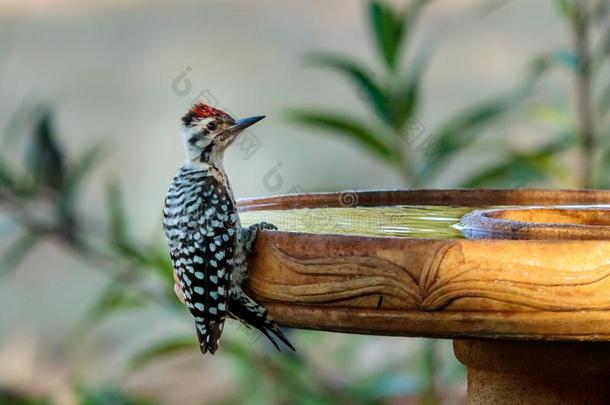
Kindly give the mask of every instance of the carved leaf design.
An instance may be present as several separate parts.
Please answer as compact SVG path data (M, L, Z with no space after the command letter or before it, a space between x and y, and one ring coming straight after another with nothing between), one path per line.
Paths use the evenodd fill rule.
M283 268L304 276L316 276L319 281L314 283L294 285L269 281L251 280L250 288L256 292L274 300L308 303L318 303L335 301L369 295L385 295L395 297L402 300L411 308L418 308L421 301L421 293L416 278L404 268L388 260L378 257L348 256L337 256L325 258L313 258L303 259L294 257L279 249L276 245L272 245L273 256L282 264ZM333 277L337 280L322 281Z
M441 308L460 298L481 298L541 310L555 311L596 310L610 309L610 264L592 269L583 269L579 271L552 269L515 262L497 261L471 261L465 262L461 248L457 244L451 251L459 257L460 265L440 268L436 270L443 275L436 279L424 296L422 307L432 310ZM463 308L470 310L479 310L482 308ZM442 256L446 257L447 251Z
M286 274L286 279L278 280L251 279L249 286L255 293L268 299L287 303L318 304L328 304L344 300L370 296L386 296L395 298L404 304L401 308L416 310L437 311L450 306L451 311L484 311L492 307L497 311L514 311L519 308L551 311L610 310L610 265L578 271L552 269L515 262L484 260L478 257L470 257L466 261L461 244L456 241L437 245L431 251L420 270L404 267L382 257L346 255L310 258L298 258L282 250L274 244L270 245L273 260Z

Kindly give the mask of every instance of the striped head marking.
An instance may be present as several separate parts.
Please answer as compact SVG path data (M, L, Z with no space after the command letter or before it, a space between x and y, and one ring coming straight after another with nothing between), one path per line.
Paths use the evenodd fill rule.
M263 118L265 116L259 116L242 119L234 119L227 113L202 102L198 102L191 106L182 118L182 137L188 161L198 161L206 163L215 163L222 159L225 150L237 137L243 130Z

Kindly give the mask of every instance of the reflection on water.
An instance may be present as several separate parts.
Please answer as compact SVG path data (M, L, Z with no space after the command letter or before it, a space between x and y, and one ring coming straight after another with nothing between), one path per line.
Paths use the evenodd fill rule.
M442 239L463 237L458 229L454 227L460 220L462 216L477 208L470 207L429 206L391 206L387 207L324 208L283 210L253 211L245 212L239 215L244 226L264 221L272 223L283 231L326 234L348 234L368 236L397 236Z

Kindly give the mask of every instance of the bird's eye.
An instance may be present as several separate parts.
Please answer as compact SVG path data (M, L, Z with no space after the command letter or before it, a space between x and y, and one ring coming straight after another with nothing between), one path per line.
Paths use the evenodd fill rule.
M218 125L216 121L210 121L206 126L208 130L213 131L216 129L217 129Z

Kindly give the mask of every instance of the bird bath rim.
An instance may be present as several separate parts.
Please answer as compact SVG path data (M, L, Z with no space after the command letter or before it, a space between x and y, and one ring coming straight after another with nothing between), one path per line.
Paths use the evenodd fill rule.
M376 238L353 235L311 234L273 231L262 231L257 239L250 263L246 289L282 324L295 327L354 333L453 338L480 338L541 340L610 341L610 240L518 240L504 239L484 240L454 239L438 240L401 237ZM414 204L483 206L504 205L548 206L553 205L598 205L610 203L610 192L587 190L396 190L375 192L355 192L358 206ZM319 193L241 200L241 210L306 208L341 206L340 193Z
M610 204L610 191L583 189L561 189L557 190L543 189L410 189L406 190L398 189L377 190L301 193L287 194L265 197L243 198L238 201L238 211L267 210L279 210L305 208L370 206L407 205L458 205L468 207L515 205L529 206L538 205L593 205Z

